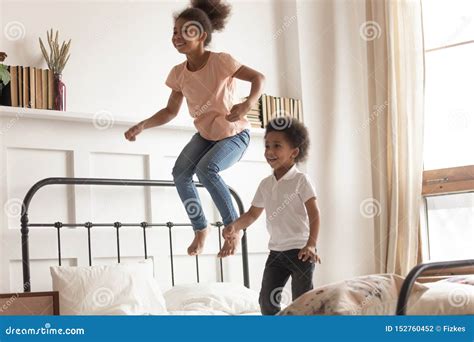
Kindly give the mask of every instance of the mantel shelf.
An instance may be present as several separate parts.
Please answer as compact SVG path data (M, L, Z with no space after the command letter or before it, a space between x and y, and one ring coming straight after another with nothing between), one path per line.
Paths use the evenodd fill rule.
M107 115L106 112L89 113L65 111L61 111L37 109L4 106L0 106L0 117L22 117L31 119L48 120L69 121L81 123L93 123L99 115ZM112 115L114 126L130 126L135 124L139 121L131 118ZM178 125L168 124L160 128L176 130L197 131L193 126L185 125ZM251 131L252 135L259 136L264 136L264 129L260 128L252 128Z

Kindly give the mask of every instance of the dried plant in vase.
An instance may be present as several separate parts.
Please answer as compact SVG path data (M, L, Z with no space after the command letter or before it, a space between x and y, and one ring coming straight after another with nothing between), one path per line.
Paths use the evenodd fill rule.
M63 41L60 48L59 39L59 32L57 30L53 39L53 29L47 32L47 37L49 48L49 53L47 52L42 40L39 37L39 41L43 56L44 57L49 69L54 73L54 104L53 109L58 110L66 110L66 89L65 85L62 81L62 72L70 56L69 52L71 43L71 39L67 43Z
M2 89L7 86L10 81L10 74L7 67L1 63L2 62L6 59L7 55L5 52L0 52L0 95L2 94Z

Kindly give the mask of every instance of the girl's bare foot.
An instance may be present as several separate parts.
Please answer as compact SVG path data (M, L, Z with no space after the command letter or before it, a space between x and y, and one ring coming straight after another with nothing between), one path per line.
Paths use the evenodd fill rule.
M205 240L207 236L209 229L210 228L206 228L204 229L195 231L195 236L191 244L187 249L188 255L193 256L201 254L201 253L203 249Z
M234 255L239 243L239 234L235 234L233 238L231 239L225 239L224 245L221 249L218 254L218 257L223 258L232 255Z

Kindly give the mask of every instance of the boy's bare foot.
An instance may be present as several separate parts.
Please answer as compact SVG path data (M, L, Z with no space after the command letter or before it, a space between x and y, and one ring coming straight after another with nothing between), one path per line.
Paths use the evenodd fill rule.
M201 254L201 253L203 249L205 240L207 236L209 229L210 228L206 228L204 229L195 231L195 236L191 244L187 249L188 255L193 256Z
M239 243L239 234L235 234L233 238L231 239L225 239L224 245L221 249L218 254L218 257L223 258L232 255L234 255Z

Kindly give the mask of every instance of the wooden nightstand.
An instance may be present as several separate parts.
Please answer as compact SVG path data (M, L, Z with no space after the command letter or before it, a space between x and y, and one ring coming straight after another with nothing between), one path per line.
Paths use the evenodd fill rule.
M38 292L20 293L0 294L0 316L3 315L59 315L59 293L55 290L50 292Z

